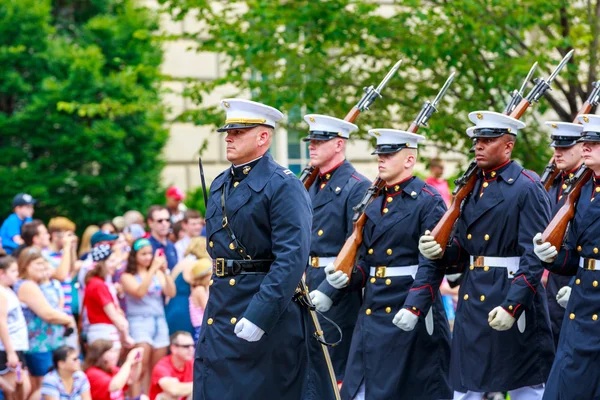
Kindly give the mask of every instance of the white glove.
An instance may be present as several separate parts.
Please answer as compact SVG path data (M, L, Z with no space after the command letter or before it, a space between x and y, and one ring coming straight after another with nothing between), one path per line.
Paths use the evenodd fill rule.
M418 248L422 255L429 259L433 259L432 260L441 258L442 254L442 249L440 245L435 241L434 237L429 234L432 233L428 230L426 230L423 236L420 237L419 242Z
M418 316L417 316L408 310L403 308L395 315L392 322L399 328L405 331L412 331L415 327L418 320Z
M569 286L564 286L559 290L557 294L556 299L558 303L561 307L566 308L567 305L570 297L572 288Z
M515 323L516 319L508 313L505 309L500 306L498 306L491 310L488 316L488 322L490 326L494 329L498 331L505 331L510 329Z
M542 233L537 233L533 239L534 248L534 252L539 259L544 262L549 263L553 262L556 257L558 253L556 247L551 245L551 243L547 242L542 242Z
M348 275L341 271L335 271L335 267L334 267L333 263L329 263L324 269L328 283L332 286L337 289L341 289L348 285L349 279Z
M243 318L239 321L238 321L234 328L234 333L240 338L245 340L249 342L255 342L261 339L265 332L261 328L257 326L253 323L245 318Z
M312 290L309 294L311 300L315 307L317 311L322 312L328 312L334 302L325 294L318 290Z

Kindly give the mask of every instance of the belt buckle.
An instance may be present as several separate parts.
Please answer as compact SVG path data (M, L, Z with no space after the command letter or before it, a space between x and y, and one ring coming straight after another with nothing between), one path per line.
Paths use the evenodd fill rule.
M476 267L484 267L484 256L478 256L474 258L473 262L473 266Z
M215 261L215 274L217 277L221 277L225 276L225 259L223 258L216 258Z
M320 264L319 263L319 257L317 256L312 256L311 259L311 266L315 268L319 268Z
M386 267L384 266L377 266L375 272L375 276L378 278L385 278L386 276Z
M586 270L596 270L596 259L586 259L584 265Z

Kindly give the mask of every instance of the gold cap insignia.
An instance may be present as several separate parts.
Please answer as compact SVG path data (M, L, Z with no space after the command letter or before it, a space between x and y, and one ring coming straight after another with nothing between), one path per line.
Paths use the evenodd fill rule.
M480 113L478 113L477 112L476 117L481 120L482 118L483 120L483 115Z
M309 117L310 122L314 123L315 121L314 117L310 116L312 117Z
M589 122L589 118L586 116L583 117L584 122L588 123Z
M559 128L558 127L557 124L553 123L552 125L551 123L551 127L555 129Z
M249 166L245 166L242 171L245 175L248 175L249 171L250 173L251 167Z
M376 131L371 132L374 134L372 135L379 136L380 136L380 133Z
M222 103L225 108L229 108L230 106L228 102L227 101L223 101L223 103Z

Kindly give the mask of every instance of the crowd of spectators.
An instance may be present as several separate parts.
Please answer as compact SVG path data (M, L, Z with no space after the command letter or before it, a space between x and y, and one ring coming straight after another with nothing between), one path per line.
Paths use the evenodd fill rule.
M208 296L212 269L203 235L204 221L199 211L185 209L182 204L184 193L172 186L166 193L166 205L153 205L143 214L137 210L130 210L123 215L85 228L79 240L76 223L63 216L57 216L46 222L34 218L36 200L26 192L16 195L12 202L13 213L5 219L0 228L0 399L88 400L147 399L172 400L189 398L192 393L192 374L195 340L198 336Z

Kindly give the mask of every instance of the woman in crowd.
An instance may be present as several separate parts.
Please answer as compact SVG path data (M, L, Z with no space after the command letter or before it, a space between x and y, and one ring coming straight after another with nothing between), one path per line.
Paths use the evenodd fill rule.
M176 265L171 272L176 288L177 295L170 300L165 308L166 316L170 332L183 331L189 332L193 336L195 329L191 319L191 312L190 305L192 289L191 286L196 276L192 271L199 260L206 260L210 263L209 255L206 249L206 237L192 238L185 253L185 258ZM199 267L198 271L202 272L202 268ZM196 310L195 315L198 315Z
M53 364L52 370L43 378L41 394L43 400L60 400L64 399L75 400L92 400L90 392L90 384L86 375L81 369L81 363L78 351L72 347L66 346L61 346L53 352L52 360Z
M131 385L139 384L142 367L143 348L135 348L130 351L121 367L117 366L120 350L114 347L112 341L108 340L97 340L88 347L86 357L84 363L84 370L89 380L91 389L91 393L93 400L125 400L125 394Z
M27 326L18 297L11 288L18 280L18 267L16 259L10 256L2 255L0 259L0 375L3 379L7 398L12 399L16 388L17 380L17 368L21 369L21 379L23 398L28 398L31 388L24 354L29 348Z
M84 300L84 306L89 323L87 331L87 341L89 345L99 339L108 339L112 341L115 348L121 348L122 342L128 345L133 345L133 341L129 335L129 324L117 300L117 293L112 282L112 277L120 263L120 256L116 253L112 252L110 244L102 244L92 248L92 258L95 263L94 268L87 273Z
M212 272L212 262L208 259L202 259L197 261L192 270L193 279L191 295L189 299L189 307L191 322L194 328L193 338L196 342L199 337L202 322L209 295L209 289Z
M90 252L92 247L91 242L91 237L101 229L96 225L89 225L84 231L80 243L78 251L78 256L79 260L86 260Z
M148 392L150 371L159 360L167 354L167 348L169 344L169 333L164 310L164 297L174 297L176 293L175 285L170 275L166 274L167 268L167 262L164 254L160 254L160 248L154 255L151 243L148 239L142 238L134 242L130 253L126 271L121 278L121 283L124 291L127 304L126 314L130 325L130 334L136 344L144 349L142 380L142 388L135 384L132 388L132 396L138 396L143 391Z
M75 327L75 322L73 318L62 311L62 291L59 281L50 280L51 269L40 250L29 246L21 252L18 259L18 265L20 280L15 284L14 288L21 303L24 316L27 322L29 345L29 349L25 354L26 362L31 376L32 392L35 393L40 387L44 376L52 365L52 352L63 344L63 336L69 336L63 327L72 332Z

